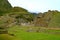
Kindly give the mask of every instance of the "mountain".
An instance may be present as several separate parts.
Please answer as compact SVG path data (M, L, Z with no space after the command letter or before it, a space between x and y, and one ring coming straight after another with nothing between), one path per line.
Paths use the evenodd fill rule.
M0 14L3 13L8 12L8 10L12 8L11 4L7 1L9 0L0 0Z
M47 11L49 12L39 13L35 20L35 24L36 26L47 27L60 27L60 12L56 10L51 10L53 11L49 10Z
M11 11L14 12L29 12L27 10L21 7L13 7Z
M43 27L47 27L53 15L52 11L49 10L48 12L40 13L38 14L35 20L35 25Z
M8 0L0 0L0 15L4 14L3 15L6 13L10 14L8 13L15 14L24 14L29 12L25 9L21 7L12 7L10 3L9 4Z
M56 11L55 10L54 15L51 20L48 26L51 27L60 27L60 12Z

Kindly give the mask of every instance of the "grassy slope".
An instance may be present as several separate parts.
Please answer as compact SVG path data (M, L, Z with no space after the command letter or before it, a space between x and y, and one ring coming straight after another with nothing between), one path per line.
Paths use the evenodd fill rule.
M9 32L15 34L16 39L17 38L20 38L22 40L60 40L60 33L59 35L55 34L49 34L41 32L40 33L34 32L28 32L24 31L28 28L25 27L21 28L22 27L18 28L20 27L14 27L10 29L9 28ZM53 33L53 30L52 31ZM60 31L59 30L59 32L60 32Z
M50 27L60 27L60 13L56 13L53 17L50 23L49 24Z
M8 1L9 0L0 0L0 10L1 10L4 11L9 9L12 8L12 7ZM4 9L5 10L3 10L3 9Z
M8 1L9 0L0 0L0 15L4 14L9 12L9 11L12 7Z
M7 34L0 34L0 40L18 40L18 39L14 37Z

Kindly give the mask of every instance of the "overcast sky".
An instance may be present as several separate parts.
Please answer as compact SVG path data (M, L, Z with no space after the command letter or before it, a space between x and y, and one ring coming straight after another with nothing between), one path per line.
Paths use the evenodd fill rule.
M31 12L37 12L35 13L40 12L44 12L48 10L59 10L60 12L60 0L8 0L14 8L14 6L17 6L22 7L30 11Z

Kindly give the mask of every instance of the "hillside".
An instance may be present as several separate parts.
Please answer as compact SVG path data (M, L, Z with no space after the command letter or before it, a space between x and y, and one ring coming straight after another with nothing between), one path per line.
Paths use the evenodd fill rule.
M10 10L13 12L29 12L27 10L21 7L14 7Z
M3 13L8 12L8 10L12 8L12 7L8 1L9 0L0 0L0 14Z
M11 4L7 1L9 0L0 0L0 6L1 4L0 8L1 10L1 8L6 9L12 8Z
M37 13L33 13L27 12L29 11L21 7L12 7L10 3L6 0L0 0L0 40L60 40L60 12L56 10L55 11L53 10L54 11L48 10L47 12L41 13L35 14ZM51 27L51 28L50 29L50 27ZM55 27L56 27L56 28L55 29Z
M40 13L38 15L35 20L35 24L36 26L47 27L60 27L60 20L59 22L60 18L60 12L56 10L50 11L52 10L48 10L48 12Z
M51 20L48 26L51 27L59 27L60 29L60 12L55 12L55 14Z

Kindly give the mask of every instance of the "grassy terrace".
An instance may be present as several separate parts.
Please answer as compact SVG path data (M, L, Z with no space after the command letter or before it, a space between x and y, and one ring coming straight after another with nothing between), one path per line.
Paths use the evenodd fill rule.
M39 32L27 32L26 30L30 29L28 28L30 27L23 27L16 26L9 28L9 32L10 34L14 34L14 36L12 36L8 34L0 34L0 40L60 40L60 30L48 30L44 32L45 31ZM33 27L32 27L34 29L38 29Z

